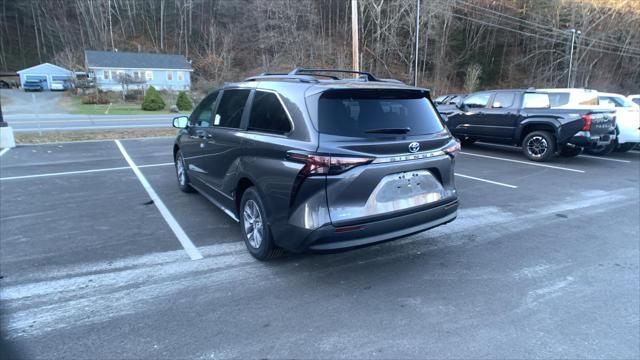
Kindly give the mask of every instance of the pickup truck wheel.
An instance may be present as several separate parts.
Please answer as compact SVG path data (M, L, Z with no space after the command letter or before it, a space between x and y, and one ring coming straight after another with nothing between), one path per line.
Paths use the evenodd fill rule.
M633 149L635 145L638 145L635 143L624 143L622 144L618 144L618 145L614 150L614 151L619 152L627 152Z
M534 131L526 135L522 143L522 148L524 153L527 158L533 161L543 162L551 159L556 151L556 144L555 137L550 133L546 131Z
M239 214L243 238L246 246L251 255L255 258L262 261L271 259L279 256L283 254L283 250L275 246L267 219L266 212L261 199L255 187L249 187L243 194L240 204Z
M599 156L604 156L610 153L615 149L617 145L617 141L613 141L608 144L608 145L604 146L600 146L593 148L587 149L586 152L592 155Z
M581 154L583 150L583 148L582 147L570 144L564 144L561 149L560 152L560 156L567 157L575 157Z

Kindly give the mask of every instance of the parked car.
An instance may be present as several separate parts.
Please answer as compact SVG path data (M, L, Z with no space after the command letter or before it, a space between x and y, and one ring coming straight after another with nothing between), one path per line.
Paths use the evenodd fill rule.
M56 80L55 80L51 82L50 89L52 91L64 91L67 89L64 81Z
M455 102L459 99L465 95L459 94L445 94L447 95L442 95L433 100L434 104L439 105L444 105L455 104Z
M615 138L614 125L614 112L610 110L597 109L550 109L550 97L548 93L532 90L496 90L478 92L469 95L462 101L456 104L456 110L447 113L447 126L453 134L461 140L463 146L471 144L477 140L490 142L520 145L525 156L532 161L548 161L555 155L576 156L584 149L607 145Z
M611 93L598 93L599 105L612 108L616 110L616 138L609 147L604 148L599 151L590 152L595 155L605 155L614 150L620 152L625 152L630 150L640 143L640 107L633 102L622 95Z
M624 152L630 150L640 142L640 108L630 100L619 94L609 93L604 93L588 89L540 89L540 91L544 91L549 93L552 100L552 107L559 108L593 108L597 106L608 109L614 109L616 116L616 137L609 145L586 149L587 152L593 155L603 156L608 154L612 151Z
M630 100L636 104L636 105L640 106L640 95L629 95L628 98Z
M43 91L43 86L41 81L37 80L26 80L23 84L23 89L25 92L30 91Z
M454 156L460 146L447 130L432 103L427 90L377 78L368 73L339 70L312 70L296 69L290 73L255 76L238 83L228 84L205 97L189 117L177 117L172 124L180 130L173 149L178 185L182 191L197 190L239 223L247 249L257 259L264 260L276 255L284 249L291 251L329 251L358 247L413 234L453 221L456 217L458 204L453 175ZM364 78L354 79L322 78L333 72L359 73Z

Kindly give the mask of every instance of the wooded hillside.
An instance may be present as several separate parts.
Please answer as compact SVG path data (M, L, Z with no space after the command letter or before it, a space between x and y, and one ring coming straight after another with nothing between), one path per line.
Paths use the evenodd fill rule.
M72 69L83 69L83 49L181 53L193 59L195 81L210 85L265 71L290 69L296 66L351 68L350 0L1 0L2 4L0 22L0 70L17 70L43 62L51 62ZM566 87L572 28L582 32L576 39L573 65L575 86L627 93L640 93L640 0L421 0L418 83L439 93L466 89L509 87ZM410 82L413 76L416 0L359 0L361 67L382 77L394 77Z

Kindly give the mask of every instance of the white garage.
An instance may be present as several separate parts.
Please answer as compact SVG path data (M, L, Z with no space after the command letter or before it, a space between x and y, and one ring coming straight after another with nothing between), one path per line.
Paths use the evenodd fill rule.
M74 76L74 72L59 66L48 63L44 63L32 67L17 71L20 77L20 82L22 85L28 80L41 80L44 89L49 89L52 81L57 80L65 81L66 80L72 80Z

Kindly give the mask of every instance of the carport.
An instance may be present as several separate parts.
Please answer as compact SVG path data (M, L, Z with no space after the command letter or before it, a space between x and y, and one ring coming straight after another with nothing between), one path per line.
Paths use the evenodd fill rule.
M52 81L57 80L61 80L61 81L73 79L74 73L71 71L62 67L48 63L44 63L23 70L17 71L20 77L20 84L23 85L28 80L38 80L42 81L43 87L45 89L49 89Z

